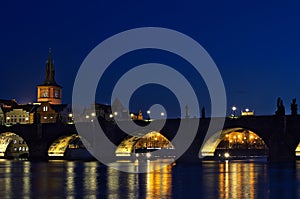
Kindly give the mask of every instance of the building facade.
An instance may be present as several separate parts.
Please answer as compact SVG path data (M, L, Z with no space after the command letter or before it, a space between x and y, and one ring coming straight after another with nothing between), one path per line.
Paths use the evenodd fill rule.
M7 112L6 113L6 119L5 123L10 125L19 124L30 124L34 123L34 113L30 113L30 112L25 110L21 108L15 108Z

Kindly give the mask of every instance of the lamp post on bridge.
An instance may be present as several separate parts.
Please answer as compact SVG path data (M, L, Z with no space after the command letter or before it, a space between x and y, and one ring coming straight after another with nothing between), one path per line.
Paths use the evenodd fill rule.
M148 121L150 121L150 112L151 114L150 110L147 110Z
M232 107L233 114L233 118L237 117L236 116L236 113L237 107L235 106Z

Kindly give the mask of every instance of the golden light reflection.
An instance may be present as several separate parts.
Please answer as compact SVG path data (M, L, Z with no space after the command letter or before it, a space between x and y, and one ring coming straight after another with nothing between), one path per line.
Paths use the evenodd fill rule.
M119 176L120 172L118 170L111 168L113 167L108 167L107 174L108 179L107 181L107 185L109 196L108 194L108 199L113 199L118 198L118 192L120 184L119 181Z
M88 162L85 164L84 173L84 187L87 192L91 194L90 196L86 196L89 197L97 194L98 179L97 166L98 166L97 162Z
M26 195L28 196L24 197L25 198L30 198L30 190L31 186L30 175L30 171L31 163L29 162L24 162L23 178L22 182L23 180L23 192L24 192L23 196Z
M5 179L4 177L4 182L0 182L2 186L0 187L3 189L4 193L10 193L11 195L12 186L11 188L12 174L12 165L10 161L4 166L6 166L4 170L4 172L6 175ZM9 198L11 198L10 194L8 197Z
M150 167L154 167L149 170L154 169L152 172L147 173L147 199L150 199L163 198L167 196L171 196L172 178L171 170L172 166L170 165L164 166L163 168L159 169L162 166L158 163L151 164L150 162Z
M148 162L141 165L136 165L139 163L117 163L113 166L125 167L124 166L133 168L127 170L138 171L137 168L145 166L148 167L148 170L155 170L147 173L124 173L110 167L107 168L107 193L109 193L107 197L111 199L119 198L120 194L120 190L122 190L122 194L124 198L138 198L138 194L143 192L147 193L145 198L149 199L166 198L171 197L172 193L172 165L165 166L161 168L163 163L158 161L146 161Z
M67 162L66 177L66 192L69 193L73 193L75 189L74 181L75 175L74 171L75 163L73 162Z
M220 198L228 199L237 198L248 198L250 199L254 198L255 190L255 167L254 163L245 164L235 163L230 163L229 161L225 161L227 162L220 164L219 171L219 184ZM240 185L243 184L243 186Z

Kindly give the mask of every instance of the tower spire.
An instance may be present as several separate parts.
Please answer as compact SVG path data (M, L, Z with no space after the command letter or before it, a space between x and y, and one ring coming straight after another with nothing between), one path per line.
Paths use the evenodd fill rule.
M57 85L57 83L55 81L54 77L55 73L53 60L52 55L52 50L53 49L49 48L49 52L48 59L46 63L46 77L44 83L46 85Z
M52 104L61 104L62 100L62 87L56 83L55 78L55 72L53 59L52 54L52 50L53 49L49 48L49 52L47 61L46 62L46 68L45 79L43 84L37 86L37 101L40 102L48 102Z

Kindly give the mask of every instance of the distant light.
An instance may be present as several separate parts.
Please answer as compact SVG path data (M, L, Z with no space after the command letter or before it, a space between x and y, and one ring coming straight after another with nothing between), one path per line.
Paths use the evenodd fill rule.
M234 111L238 110L237 109L236 106L233 106L232 109Z
M247 112L249 112L249 109L247 108L244 110Z
M118 112L114 112L114 115L117 116L118 114Z
M224 155L225 158L229 158L230 156L230 155L227 151Z
M150 110L147 110L147 114L150 114L151 113Z
M161 112L161 116L164 116L166 114L163 112Z
M30 119L27 117L24 119L27 121Z
M95 117L97 115L94 113L95 112L91 113L91 116Z
M69 117L73 117L73 114L71 113L68 114Z
M89 117L89 115L84 116L86 117L87 120Z
M151 153L147 153L146 156L148 158L150 158L151 157Z
M113 114L110 114L109 117L112 118L113 118Z

